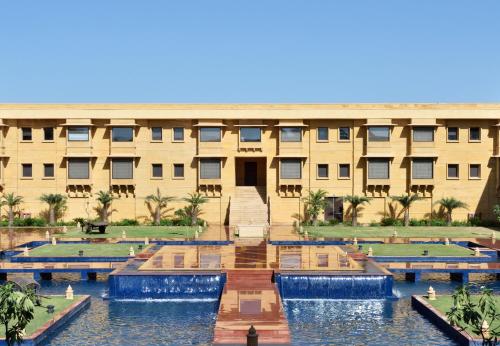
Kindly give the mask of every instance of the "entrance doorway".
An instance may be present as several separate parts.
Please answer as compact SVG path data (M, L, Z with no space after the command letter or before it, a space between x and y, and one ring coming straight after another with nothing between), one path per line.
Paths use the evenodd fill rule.
M244 162L244 185L247 186L256 186L257 184L257 162L255 161L248 161Z
M325 220L327 221L332 220L336 220L339 222L343 222L343 198L341 197L327 197L326 199L328 203L327 207L325 209Z
M236 186L266 186L266 158L262 157L239 157L235 158L236 180Z

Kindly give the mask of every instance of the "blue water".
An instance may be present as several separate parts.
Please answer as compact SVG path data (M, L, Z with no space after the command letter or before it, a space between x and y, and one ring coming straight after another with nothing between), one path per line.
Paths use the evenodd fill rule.
M74 282L60 279L42 283L42 292L62 294L69 283L74 289L76 294L92 294L91 307L52 338L47 345L139 345L211 345L216 316L217 301L178 302L112 301L100 299L107 289L107 281L88 282L84 281ZM446 281L425 281L414 283L396 281L394 285L394 293L399 296L400 300L312 300L285 300L285 307L291 330L293 345L456 345L428 321L411 308L409 297L413 294L424 294L430 283L439 294L451 292L457 284ZM500 282L487 283L500 293Z

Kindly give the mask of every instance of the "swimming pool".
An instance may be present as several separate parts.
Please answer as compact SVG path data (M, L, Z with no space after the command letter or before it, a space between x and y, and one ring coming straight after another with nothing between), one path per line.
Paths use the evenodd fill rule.
M201 300L196 302L176 301L111 301L101 299L107 289L107 283L103 281L67 281L59 279L42 283L42 293L62 293L70 282L77 294L89 294L93 297L91 307L52 338L47 345L101 345L105 346L126 345L210 345L212 340L218 302ZM396 281L393 290L400 300L286 300L284 304L291 332L293 345L456 345L428 321L411 308L410 299L411 294L424 294L430 284L440 293L451 292L457 284L447 281L424 281L416 283ZM498 281L487 283L500 293L500 285Z

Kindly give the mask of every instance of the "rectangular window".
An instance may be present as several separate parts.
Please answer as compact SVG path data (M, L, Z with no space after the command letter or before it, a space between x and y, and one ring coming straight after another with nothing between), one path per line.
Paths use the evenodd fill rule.
M434 128L432 127L414 127L413 130L413 141L418 142L433 142L434 140Z
M261 129L257 127L243 127L241 128L240 129L240 141L243 142L261 142Z
M89 141L89 128L87 127L68 127L68 141Z
M458 141L459 139L459 132L458 127L448 127L447 132L447 140L453 142Z
M113 159L112 162L112 179L133 179L133 159Z
M328 262L328 254L317 254L317 267L322 268L328 267L329 263Z
M32 164L22 164L22 177L27 178L31 178L32 176Z
M184 128L180 127L174 127L173 130L173 141L180 141L178 142L184 141Z
M350 128L348 127L340 127L339 130L339 140L342 141L349 141L350 139Z
M481 168L480 164L471 164L469 167L469 177L474 179L478 179L481 178Z
M412 164L412 179L432 179L433 177L433 169L434 163L433 159L428 159L422 158L424 159L413 159Z
M280 133L281 131L281 142L301 142L302 138L302 129L299 127L282 127Z
M447 177L450 179L458 179L459 177L459 165L457 164L448 164L447 169Z
M54 164L44 164L44 177L49 178L55 177L54 176Z
M328 141L329 139L329 129L326 127L319 127L317 130L317 141Z
M163 165L161 164L152 164L152 177L155 178L162 178L163 176Z
M23 127L22 130L22 140L25 141L31 141L32 139L32 130L31 128Z
M133 140L133 132L134 132L132 127L113 127L112 130L112 141L115 142L132 142Z
M480 141L481 139L481 132L479 127L471 127L469 130L469 140L472 141Z
M200 141L203 142L221 142L221 128L217 127L201 127L200 130Z
M184 178L184 164L174 164L173 167L174 170L173 173L174 178Z
M328 178L329 174L328 169L328 164L318 164L317 167L317 174L318 178Z
M283 159L281 160L280 171L280 175L281 179L301 179L301 175L302 163L300 159Z
M160 127L152 127L151 130L152 140L155 141L162 141L162 128Z
M371 179L389 179L389 160L387 159L370 159L368 162L368 178Z
M174 262L174 268L184 268L184 254L174 254L173 256Z
M390 128L388 127L368 127L368 139L369 141L378 142L389 141L390 139Z
M350 164L339 164L339 178L350 178Z
M71 179L89 179L89 159L74 158L72 159L68 159L68 178Z
M43 128L44 137L44 141L53 141L54 139L54 128L50 127L47 127Z
M220 179L221 177L221 163L220 159L201 159L200 162L200 179Z

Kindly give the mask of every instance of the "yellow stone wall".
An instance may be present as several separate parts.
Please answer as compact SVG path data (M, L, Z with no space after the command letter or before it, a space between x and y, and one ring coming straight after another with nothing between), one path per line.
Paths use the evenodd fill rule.
M267 197L270 202L271 222L289 224L304 214L302 199L309 190L325 189L330 197L351 194L368 195L374 199L360 211L360 222L380 221L383 216L391 214L391 196L409 193L413 184L410 172L411 160L408 156L417 153L435 153L434 180L428 183L432 190L421 194L424 198L412 207L411 216L418 219L429 217L431 212L438 209L434 202L442 197L453 196L467 203L470 208L457 210L453 218L464 221L469 213L481 214L483 219L492 218L491 208L497 201L499 138L500 105L426 104L354 105L0 105L0 121L3 125L0 140L0 154L1 158L0 181L4 193L13 192L24 197L23 212L36 216L47 207L39 200L40 194L54 192L67 193L68 182L65 155L72 150L88 151L93 157L91 161L90 194L70 195L65 220L86 216L86 204L89 203L91 215L95 216L95 192L110 189L110 155L118 153L132 153L136 156L132 191L119 193L113 204L112 222L128 217L151 221L151 215L145 203L145 197L159 188L165 194L180 198L171 204L165 216L172 216L175 209L185 205L180 199L192 191L203 190L205 183L198 178L198 156L223 156L222 178L209 184L220 186L221 193L209 191L210 202L204 206L201 217L212 223L228 223L230 198L235 194L236 178L236 157L260 157L265 159L266 173ZM392 154L388 190L371 192L366 173L366 155L374 152ZM91 141L78 150L69 148L64 123L85 119L92 122ZM303 157L302 180L290 182L279 180L279 156ZM124 145L110 142L110 123L122 121L136 122L134 143ZM222 143L199 143L197 122L210 122L224 125ZM392 123L390 143L367 143L366 123ZM280 143L278 125L289 122L304 125L302 143ZM413 143L411 124L420 122L424 124L436 122L434 143ZM239 125L261 124L263 131L261 144L239 143ZM448 163L460 164L460 179L447 179L446 168ZM469 142L468 133L470 126L481 126L481 142ZM459 142L447 142L447 126L459 126ZM186 176L182 179L173 179L173 163L184 163ZM338 179L338 164L351 164L351 178ZM469 179L468 164L481 164L481 179ZM21 163L33 163L33 179L21 178ZM329 141L320 143L316 140L318 127L329 127ZM43 163L55 163L55 178L43 178ZM338 129L342 126L351 127L350 141L338 141ZM329 164L329 178L320 180L317 176L317 164ZM185 138L183 142L173 142L173 127L185 127ZM151 167L153 163L163 163L163 179L152 178ZM55 141L43 142L43 127L55 127ZM28 142L21 141L21 127L33 127L33 140ZM163 127L163 141L151 141L151 127ZM301 193L289 191L285 193L279 185L299 185ZM346 204L344 212L350 211Z

